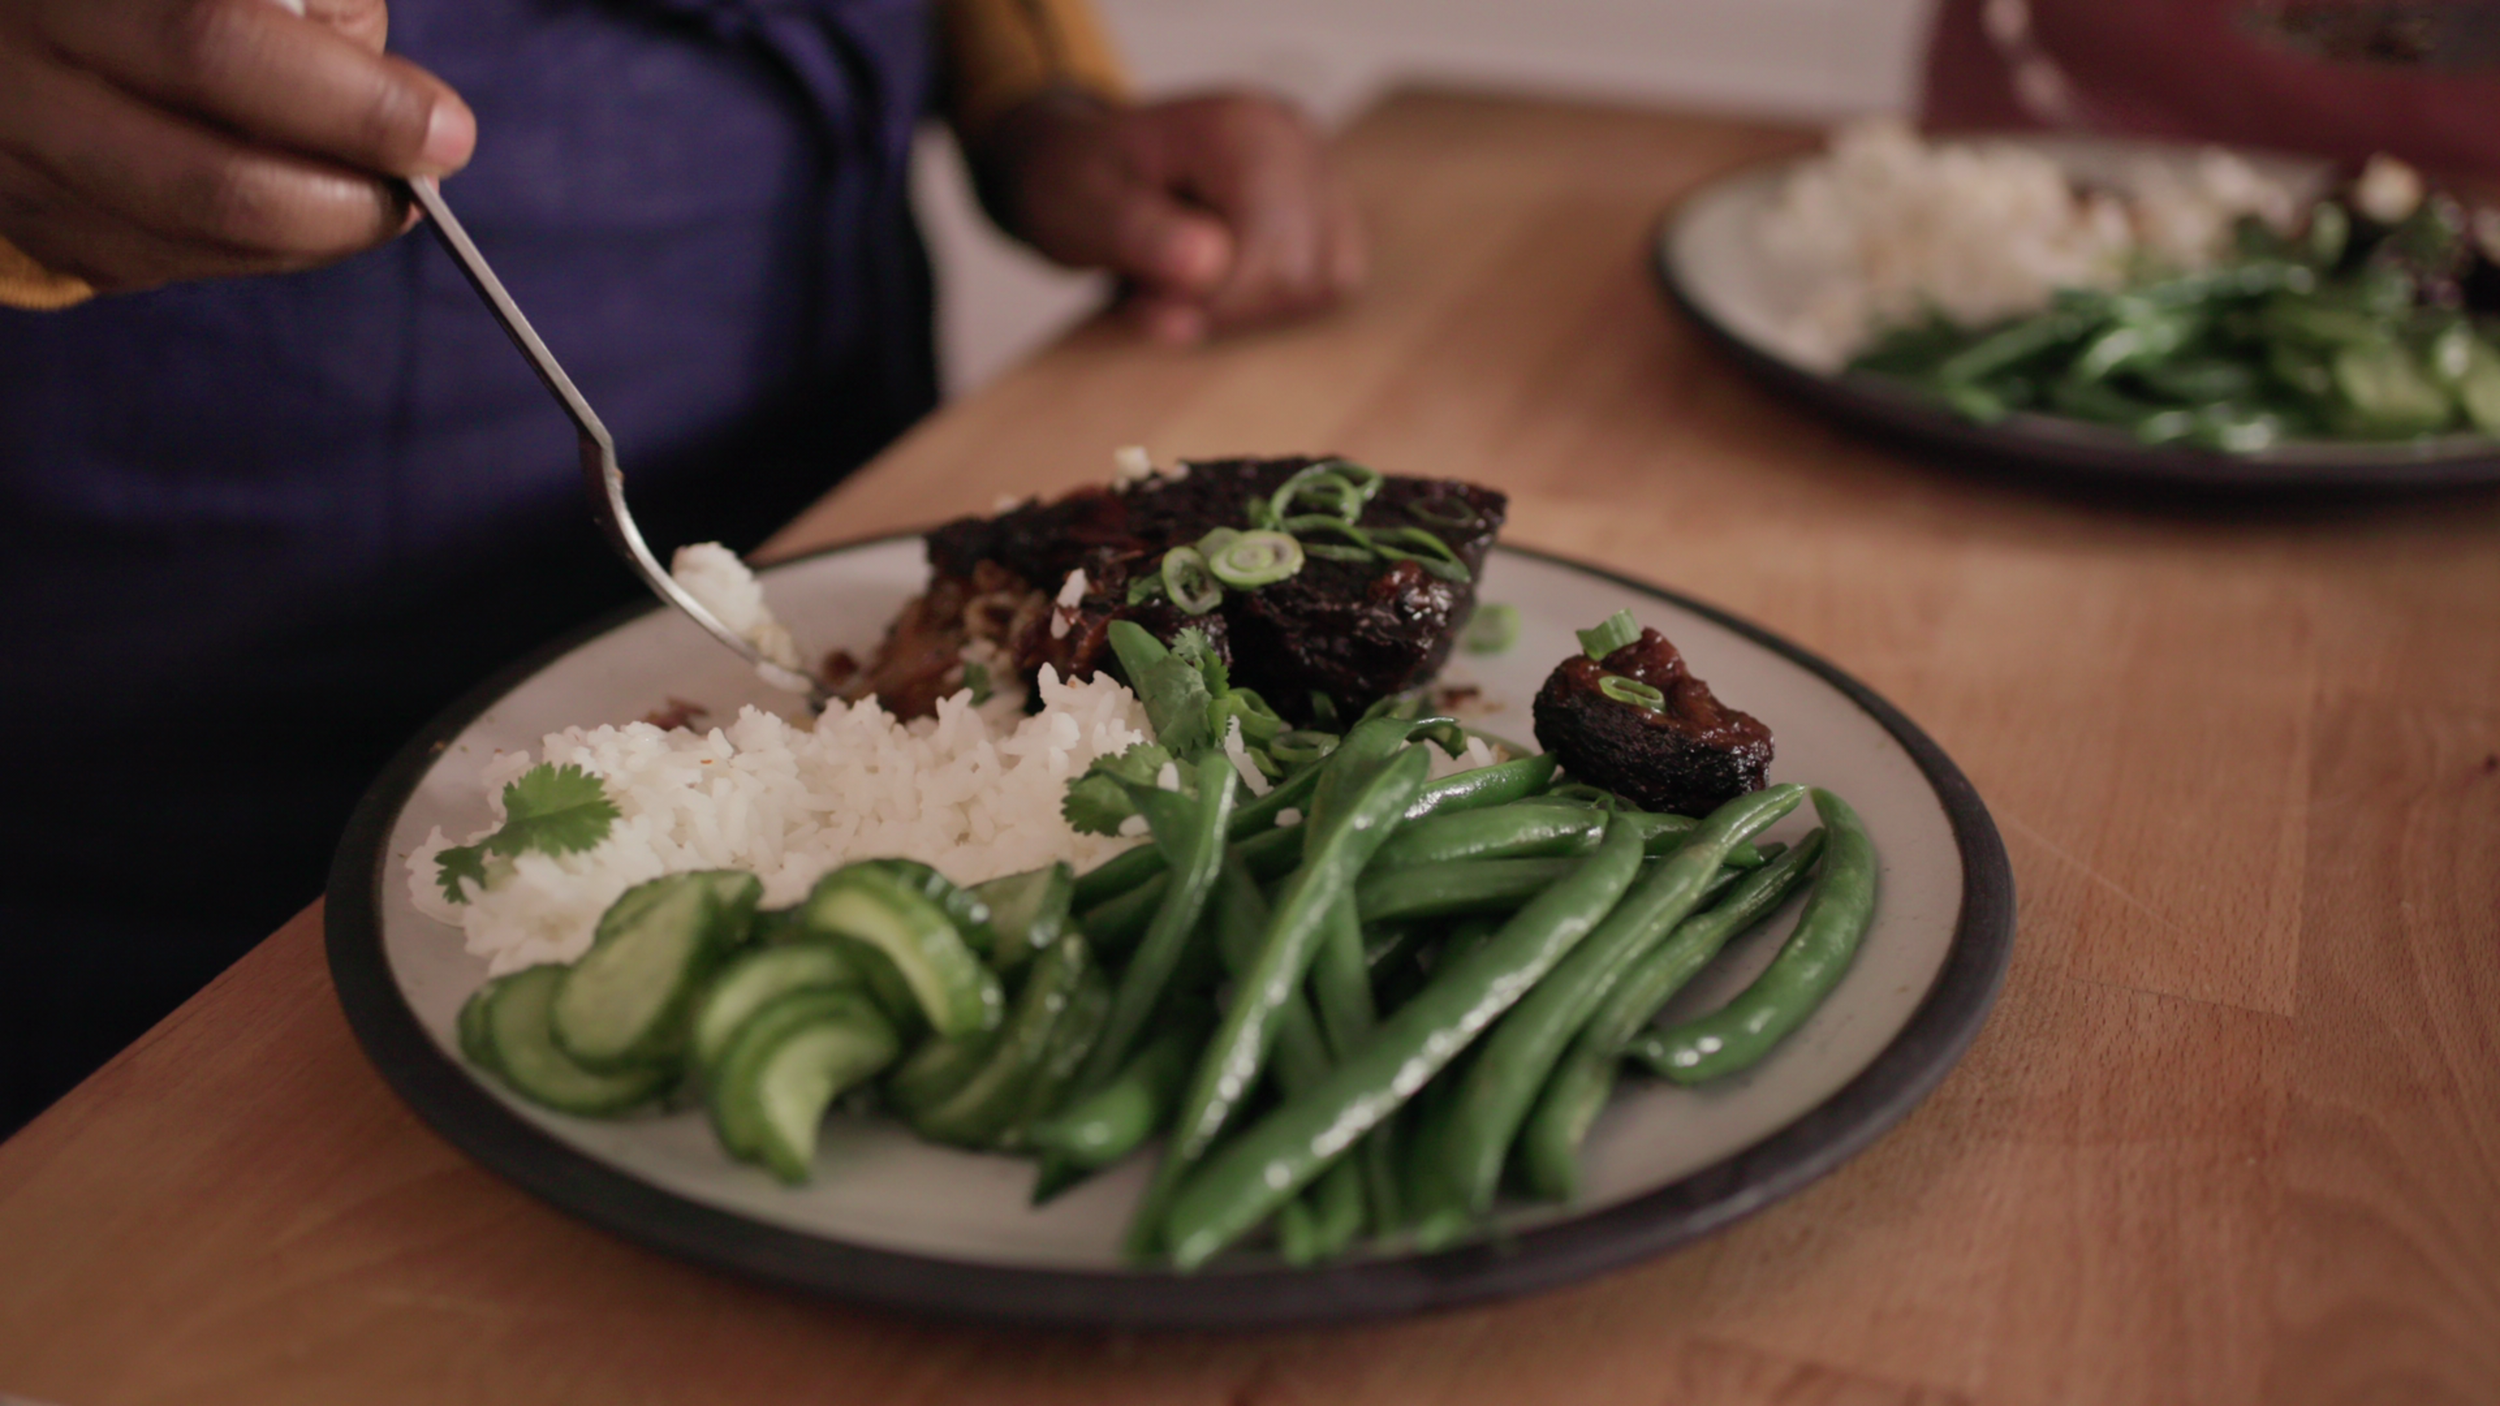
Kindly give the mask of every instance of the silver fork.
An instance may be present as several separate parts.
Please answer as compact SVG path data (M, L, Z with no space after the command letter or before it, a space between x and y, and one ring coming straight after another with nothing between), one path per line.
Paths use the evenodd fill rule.
M624 495L624 480L608 430L516 305L442 197L433 178L416 177L405 183L439 240L576 427L583 473L595 520L616 549L662 600L676 607L724 645L743 655L768 684L802 695L813 711L822 712L829 697L819 681L770 659L683 588L657 561L630 513Z
M582 466L594 519L615 548L661 599L689 617L717 640L744 657L767 683L805 697L812 712L822 712L830 697L817 680L768 658L750 641L733 630L670 576L653 555L625 503L623 478L609 432L528 322L442 197L434 179L418 176L403 183L449 254L577 428ZM306 13L303 0L273 0L300 18Z

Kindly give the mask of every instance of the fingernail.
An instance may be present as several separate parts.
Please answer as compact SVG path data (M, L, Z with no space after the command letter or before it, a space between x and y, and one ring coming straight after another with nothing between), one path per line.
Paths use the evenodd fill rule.
M465 165L473 153L476 137L476 120L464 104L455 99L445 98L436 102L429 117L428 130L419 155L420 162L433 174L447 174Z

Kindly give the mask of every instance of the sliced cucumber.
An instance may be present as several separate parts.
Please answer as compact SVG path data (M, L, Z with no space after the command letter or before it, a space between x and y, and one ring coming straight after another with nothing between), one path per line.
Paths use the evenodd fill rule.
M898 971L935 1034L949 1039L995 1027L1002 1017L1003 999L997 978L987 969L939 904L881 862L847 866L820 879L804 905L807 924L817 934L856 941L883 955Z
M2486 435L2500 435L2500 352L2480 336L2468 336L2464 368L2456 389L2458 397L2473 427Z
M1063 861L1038 869L994 879L973 887L971 893L987 905L998 943L990 954L993 968L1002 972L1013 971L1050 946L1071 927L1074 880L1072 868Z
M488 1009L496 989L504 979L492 979L475 991L459 1010L455 1027L460 1052L471 1064L490 1072L496 1072L495 1053L488 1025Z
M551 1029L552 1006L568 971L563 966L545 965L518 972L492 983L486 990L480 1030L492 1057L484 1063L515 1091L531 1101L563 1112L593 1116L614 1115L653 1101L676 1081L672 1071L654 1066L610 1074L583 1067L556 1044Z
M826 1108L844 1091L869 1078L893 1059L900 1045L890 1023L863 994L850 990L800 990L783 994L754 1013L740 1028L725 1052L709 1098L714 1125L725 1146L736 1155L761 1163L786 1182L806 1180Z
M982 1069L1002 1032L994 1029L952 1039L928 1039L889 1074L882 1085L886 1101L898 1112L908 1115L929 1109L950 1096Z
M978 892L958 885L927 863L900 858L865 861L869 866L887 870L910 888L936 903L943 910L967 945L984 956L993 953L999 942L990 906Z
M643 1065L668 1065L682 1053L693 1005L703 986L733 946L745 939L762 886L755 876L730 870L673 874L629 890L600 922L593 948L565 976L555 998L552 1023L557 1041L570 1056L588 1068L616 1071Z
M841 947L829 942L799 941L759 948L740 955L719 973L697 1004L690 1033L690 1052L696 1068L707 1073L714 1070L741 1023L768 1002L792 990L854 988L863 984L860 972Z
M1037 959L998 1041L979 1071L948 1097L910 1117L914 1129L934 1140L972 1147L990 1147L1014 1122L1031 1087L1042 1075L1060 1021L1072 1008L1092 959L1083 938L1071 934Z
M2329 362L2335 386L2343 401L2352 427L2363 435L2401 437L2432 432L2445 427L2455 415L2455 404L2405 348L2393 342L2383 340L2340 347Z

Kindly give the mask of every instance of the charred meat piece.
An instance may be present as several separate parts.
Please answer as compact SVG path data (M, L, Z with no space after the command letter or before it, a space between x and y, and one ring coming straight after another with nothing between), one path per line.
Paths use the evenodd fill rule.
M1253 500L1269 498L1296 473L1322 460L1291 457L1200 462L1120 488L1090 488L990 517L960 519L928 534L931 587L896 623L877 656L845 692L856 698L874 692L899 716L929 711L961 673L956 657L968 640L988 640L1028 679L1046 662L1065 677L1085 677L1110 663L1106 633L1113 620L1131 619L1167 641L1189 626L1205 632L1240 684L1257 689L1282 715L1300 722L1312 716L1312 693L1325 693L1345 715L1431 679L1445 660L1475 604L1474 581L1504 519L1506 500L1499 492L1455 481L1386 477L1356 522L1375 536L1411 526L1433 532L1468 569L1465 583L1436 577L1412 560L1337 560L1314 552L1294 576L1248 590L1227 588L1215 609L1194 616L1151 592L1132 602L1131 584L1160 574L1164 553L1220 527L1248 529ZM979 600L1019 602L1003 615L967 609ZM1072 573L1084 574L1070 597Z
M1533 703L1535 737L1577 778L1615 792L1647 810L1701 816L1738 795L1762 788L1773 753L1772 733L1759 719L1721 704L1703 681L1690 674L1678 650L1658 631L1646 628L1638 639L1597 660L1577 653L1554 669ZM1649 707L1644 689L1617 683L1611 695L1604 685L1610 677L1654 690L1660 703Z

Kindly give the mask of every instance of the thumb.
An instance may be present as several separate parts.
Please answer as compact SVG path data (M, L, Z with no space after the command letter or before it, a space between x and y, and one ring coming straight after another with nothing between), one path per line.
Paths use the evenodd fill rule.
M1163 189L1139 181L1126 186L1114 200L1108 219L1108 266L1113 273L1159 292L1194 295L1212 292L1229 276L1235 255L1234 239L1228 227L1212 213L1179 200Z

